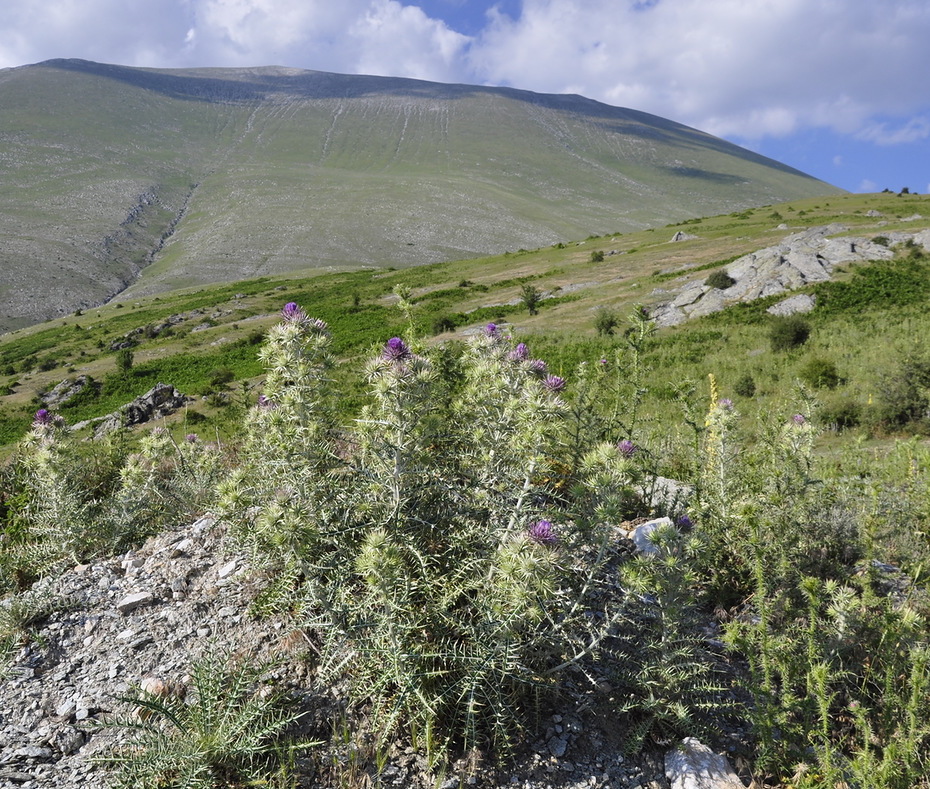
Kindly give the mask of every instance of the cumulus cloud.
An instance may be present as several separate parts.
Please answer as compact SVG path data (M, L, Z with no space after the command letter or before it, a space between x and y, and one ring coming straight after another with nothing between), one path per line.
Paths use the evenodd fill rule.
M76 57L139 66L249 66L274 64L329 71L417 77L422 79L504 85L546 92L570 92L671 118L753 146L755 141L788 136L804 128L819 127L882 145L926 140L930 134L930 109L922 83L930 67L930 5L924 0L768 0L763 4L742 0L542 0L468 0L470 37L436 16L445 9L464 25L464 0L161 0L157 3L110 0L5 0L0 5L0 66L13 66L54 57Z
M611 103L641 109L698 126L713 133L748 138L790 134L802 126L821 125L846 134L857 130L875 113L907 114L923 100L915 82L930 70L930 6L922 0L893 0L889 2L780 0L752 4L741 0L654 0L650 4L628 0L525 0L519 18L497 14L470 51L471 66L484 81L555 92L575 90Z

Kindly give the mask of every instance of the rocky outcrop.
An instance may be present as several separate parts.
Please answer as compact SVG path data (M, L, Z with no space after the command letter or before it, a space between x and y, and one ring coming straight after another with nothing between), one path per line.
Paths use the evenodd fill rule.
M102 417L75 424L72 429L78 430L90 424L95 424L95 438L114 430L148 422L152 420L170 415L193 399L181 393L172 385L160 383L147 392L113 412Z
M726 758L715 753L692 736L684 740L678 748L669 751L665 759L666 775L672 789L746 789L740 780Z
M706 285L703 279L685 283L671 297L652 308L652 316L660 326L676 325L690 318L711 314L731 305L797 289L809 284L830 280L836 265L893 259L894 253L890 247L910 240L930 251L930 229L918 233L890 232L885 234L888 246L866 238L837 236L849 229L842 225L831 224L791 234L778 244L745 255L727 266L725 270L735 281L729 288L721 289Z
M80 394L89 387L96 388L100 386L90 376L84 375L80 375L75 378L68 378L61 381L50 391L41 395L41 399L44 405L52 407L58 407L65 404Z

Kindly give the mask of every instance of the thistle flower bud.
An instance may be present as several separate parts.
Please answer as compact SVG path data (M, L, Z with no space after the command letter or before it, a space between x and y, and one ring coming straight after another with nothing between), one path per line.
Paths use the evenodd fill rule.
M508 361L515 362L525 361L528 357L528 349L525 343L521 342L512 350L508 353L507 357Z
M541 378L547 375L548 371L547 365L544 360L534 359L527 362L527 369L531 374Z
M528 530L528 536L535 542L541 545L550 546L555 545L558 541L558 537L553 528L553 524L549 520L541 519L532 525Z
M796 425L801 426L805 424L807 420L804 415L800 414L796 414L792 416L792 422Z
M44 408L39 408L34 415L33 425L49 425L52 421L52 416L48 410Z
M392 337L385 345L381 355L383 360L394 363L406 360L411 358L412 354L406 343L400 337Z
M617 449L621 455L627 458L633 457L639 449L635 443L628 439L624 439L617 444Z
M295 323L306 321L307 317L306 314L302 308L294 302L289 302L284 307L281 312L283 318L286 322Z

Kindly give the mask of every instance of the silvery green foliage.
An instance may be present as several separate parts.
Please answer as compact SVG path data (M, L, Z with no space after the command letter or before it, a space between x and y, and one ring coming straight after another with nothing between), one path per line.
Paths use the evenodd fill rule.
M366 366L372 398L353 424L336 431L327 403L328 333L301 313L272 330L262 357L269 369L265 395L249 416L246 462L223 486L223 505L237 537L271 568L273 581L260 603L294 611L318 633L322 677L348 680L354 702L369 703L378 733L386 737L404 723L433 756L452 740L467 746L492 741L505 750L523 719L529 697L557 689L560 674L594 652L612 622L612 613L591 610L610 603L595 597L609 554L605 525L569 511L555 492L564 404L561 393L565 383L492 324L470 342L461 361L464 381L450 402L427 354L401 338L392 338Z
M191 670L191 690L167 688L162 694L137 688L134 695L120 699L134 710L116 717L105 724L132 733L128 743L109 749L96 758L114 770L114 786L129 789L158 789L165 786L183 789L216 789L233 786L274 786L276 777L282 786L293 786L293 778L287 782L278 748L287 730L301 715L288 709L281 695L260 685L269 665L226 665L221 657L202 659Z
M157 429L142 438L137 452L124 459L115 486L94 492L87 484L86 467L70 433L62 420L40 408L31 429L22 442L17 453L22 489L15 512L15 524L3 554L4 570L26 581L53 570L64 563L77 563L99 555L120 551L166 527L174 527L206 508L214 496L223 458L218 447L201 442L193 433L179 446L164 429Z

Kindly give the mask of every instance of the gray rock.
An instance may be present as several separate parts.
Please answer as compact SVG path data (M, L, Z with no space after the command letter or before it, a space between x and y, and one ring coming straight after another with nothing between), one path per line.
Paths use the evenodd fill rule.
M154 598L151 592L139 592L127 595L118 602L116 607L122 614L126 614L141 606L146 605L152 602Z
M780 316L785 316L806 313L812 311L816 303L815 297L807 294L796 294L773 305L766 310L769 314Z
M650 537L658 529L670 527L675 528L671 518L667 517L662 517L646 522L635 527L632 531L631 538L637 548L641 553L649 555L657 554L660 550L652 541Z
M746 789L725 757L715 753L695 738L688 737L684 740L679 747L671 750L666 754L665 761L666 776L672 789Z

